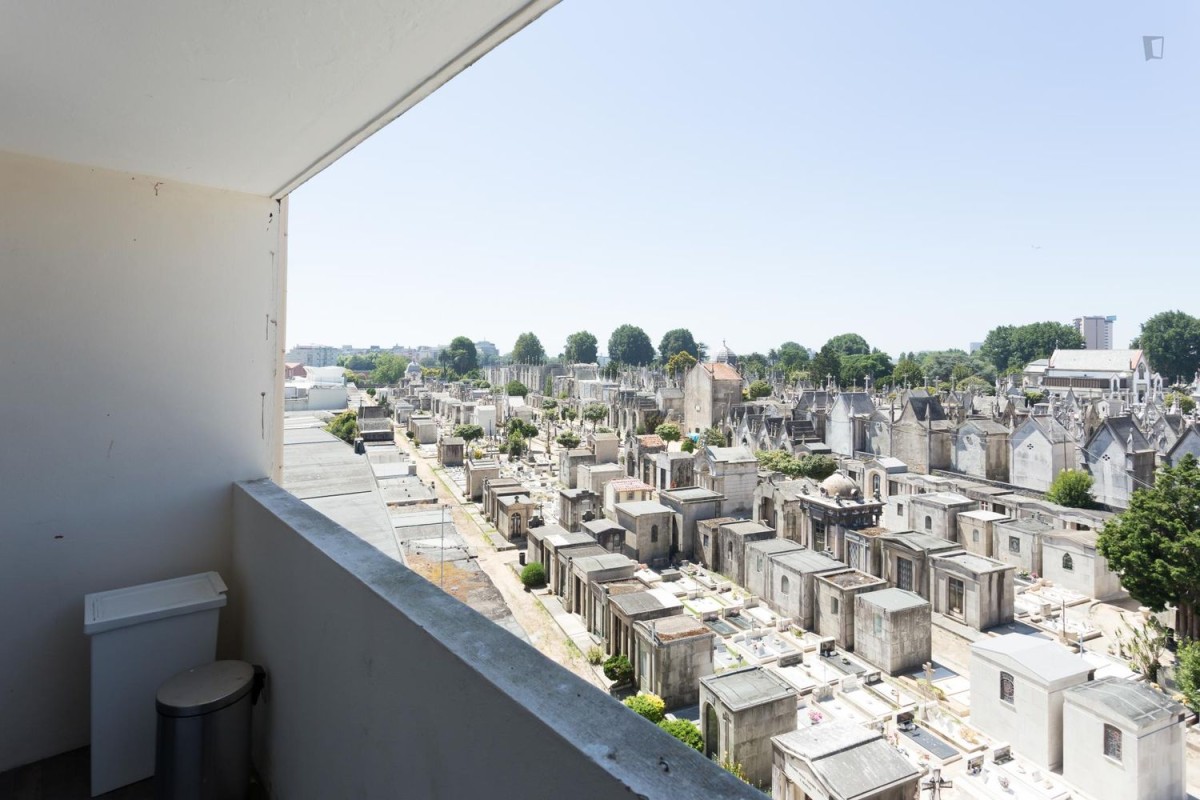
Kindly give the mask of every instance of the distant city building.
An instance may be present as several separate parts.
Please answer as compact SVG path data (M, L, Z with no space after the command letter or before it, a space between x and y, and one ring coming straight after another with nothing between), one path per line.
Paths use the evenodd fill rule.
M1116 316L1087 316L1074 319L1073 324L1083 338L1085 348L1091 350L1108 350L1113 349L1113 326Z
M286 362L300 363L306 366L320 367L335 366L341 352L339 348L322 345L297 345L287 352L285 358Z
M495 360L499 358L499 352L497 347L494 343L487 341L476 341L474 343L478 357L481 362L486 359Z
M983 346L983 342L969 342L969 353L973 354L981 350Z

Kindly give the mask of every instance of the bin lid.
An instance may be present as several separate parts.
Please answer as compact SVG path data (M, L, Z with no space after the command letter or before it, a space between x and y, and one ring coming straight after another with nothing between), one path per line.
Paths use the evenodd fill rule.
M207 714L234 704L251 691L254 680L254 668L246 662L225 659L183 671L170 678L159 687L156 696L156 706L159 714L171 717L189 717Z
M168 580L85 595L84 610L84 632L89 635L159 619L225 606L227 587L217 572L207 572Z

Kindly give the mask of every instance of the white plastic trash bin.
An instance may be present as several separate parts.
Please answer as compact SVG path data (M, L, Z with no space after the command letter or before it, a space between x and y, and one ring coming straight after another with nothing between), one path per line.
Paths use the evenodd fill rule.
M200 574L94 594L85 595L84 632L91 637L91 791L92 797L153 776L155 763L156 691L172 675L215 660L219 609L226 604L226 586L216 571Z

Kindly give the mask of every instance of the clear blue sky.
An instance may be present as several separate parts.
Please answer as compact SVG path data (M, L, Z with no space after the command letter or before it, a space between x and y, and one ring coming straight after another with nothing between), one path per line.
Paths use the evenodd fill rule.
M853 330L886 352L964 347L996 325L1115 313L1117 345L1124 346L1148 316L1174 307L1200 315L1200 2L757 2L566 0L298 191L290 204L288 343L433 345L463 334L509 350L519 332L532 329L555 355L571 331L590 329L604 348L611 330L626 321L644 327L654 342L669 328L687 327L714 351L724 338L735 352L765 351L788 339L816 348L832 335ZM1166 36L1162 60L1144 60L1142 35Z

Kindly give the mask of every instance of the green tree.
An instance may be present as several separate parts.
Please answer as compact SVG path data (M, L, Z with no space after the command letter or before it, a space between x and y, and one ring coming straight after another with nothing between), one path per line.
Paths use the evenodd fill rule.
M510 433L505 443L505 450L510 457L510 459L519 457L525 453L527 446L526 439L518 434Z
M642 328L628 324L623 324L613 331L608 342L608 354L610 358L623 364L635 366L643 366L651 363L655 357L655 350L648 336Z
M825 345L841 356L854 355L867 355L871 353L871 349L866 340L860 335L853 333L846 333L832 337Z
M514 346L511 356L512 362L516 364L542 364L546 359L546 354L541 342L536 335L531 332L527 332L519 335Z
M777 351L776 360L777 366L788 375L806 369L810 360L807 349L795 342L789 341L780 345Z
M366 394L370 397L374 397L376 393L376 389L373 387L368 387L366 390Z
M1001 372L1006 374L1013 369L1022 369L1034 360L1047 358L1057 349L1081 349L1085 344L1077 329L1072 326L1055 322L1039 322L1020 326L1000 326L989 331L979 352L981 356L989 361Z
M699 730L694 723L686 719L678 718L659 722L658 726L680 741L698 751L703 751L703 738Z
M737 366L742 374L747 377L761 379L767 377L770 371L770 367L767 358L759 352L753 352L745 356L739 357Z
M908 356L902 356L893 371L892 378L893 385L899 387L914 387L923 384L924 376L921 367L914 359Z
M1113 570L1120 574L1124 588L1140 603L1159 613L1173 603L1176 607L1176 632L1187 639L1200 639L1200 616L1196 613L1200 598L1200 466L1193 455L1185 455L1177 466L1160 468L1152 487L1138 489L1133 493L1128 510L1107 522L1099 535L1098 548Z
M597 362L597 338L588 331L579 331L568 336L566 340L566 346L564 354L564 361L569 364L580 363L590 364Z
M505 427L509 437L518 436L525 439L537 437L538 429L532 423L528 423L518 417L513 416L507 422Z
M369 372L373 370L375 366L375 355L358 354L348 356L344 355L338 357L337 361L337 365L358 372Z
M399 383L404 376L405 370L409 363L409 359L389 353L379 353L372 362L370 380L373 384L386 386Z
M459 424L452 431L452 436L461 438L467 443L483 438L484 434L483 428L476 424Z
M682 433L678 425L674 423L662 423L655 428L654 432L666 442L671 442L678 441L682 438Z
M691 332L683 327L671 330L664 334L660 342L658 351L661 362L665 364L676 354L684 351L694 358L698 358L699 348Z
M1189 707L1195 710L1200 710L1200 641L1192 640L1186 642L1177 650L1176 659L1175 680Z
M681 452L694 453L696 445L694 441L690 437L683 439L681 446Z
M802 456L799 460L801 475L817 481L823 480L837 471L837 464L831 457L819 454Z
M506 384L505 391L507 396L518 396L523 397L527 396L529 392L528 388L522 383L514 379L510 381Z
M771 384L764 380L759 379L752 382L748 388L748 396L750 400L753 400L765 397L769 397L772 393L772 389Z
M830 343L826 343L811 361L808 370L814 383L823 387L828 379L840 380L841 374L841 356Z
M451 372L459 376L464 376L479 368L476 348L472 340L464 336L458 336L453 339L445 351L447 364Z
M913 357L923 375L927 375L931 380L935 378L946 379L955 379L956 374L960 376L958 380L977 374L990 382L996 377L997 370L987 359L978 354L969 354L960 348L936 351L923 351Z
M602 403L590 403L584 407L582 414L585 420L592 422L594 432L598 423L603 420L607 419L609 412L608 407Z
M1151 368L1163 376L1166 383L1176 379L1189 383L1200 368L1200 319L1178 310L1156 314L1141 325L1141 332L1132 345L1143 350Z
M681 351L670 357L666 363L665 370L668 374L673 376L678 380L680 376L684 375L694 367L698 360L689 353Z
M569 431L564 431L557 436L556 440L559 445L567 449L574 449L580 446L581 440L579 436L573 432Z
M724 447L728 444L725 435L719 428L713 426L703 431L700 437L700 442L702 446L711 447Z
M786 476L795 478L800 476L800 466L798 460L785 451L779 450L770 451L760 450L754 453L759 463L767 470L780 473Z
M865 387L865 379L868 375L872 381L878 383L881 379L885 381L893 375L895 367L887 354L877 350L872 353L844 355L840 357L840 367L839 382L844 387L861 386Z
M1181 414L1191 414L1196 409L1196 402L1192 397L1183 392L1170 392L1164 398L1164 403L1168 408L1178 403Z
M640 693L626 698L623 702L625 706L644 718L656 725L664 719L665 703L659 696L649 693Z
M1095 503L1091 490L1093 485L1093 478L1088 472L1081 470L1067 469L1059 473L1054 479L1046 495L1047 500L1062 506L1085 509L1094 507Z

